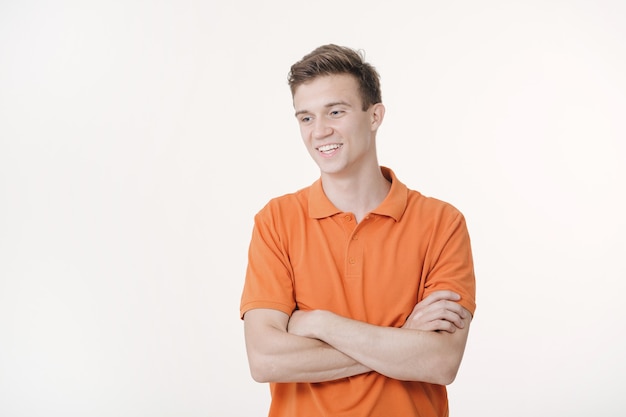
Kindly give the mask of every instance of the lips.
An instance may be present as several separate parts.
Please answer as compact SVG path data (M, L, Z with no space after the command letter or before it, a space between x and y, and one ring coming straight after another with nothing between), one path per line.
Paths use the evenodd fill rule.
M322 153L327 154L332 153L333 151L342 147L342 144L335 143L333 144L329 144L323 145L317 148L318 151Z

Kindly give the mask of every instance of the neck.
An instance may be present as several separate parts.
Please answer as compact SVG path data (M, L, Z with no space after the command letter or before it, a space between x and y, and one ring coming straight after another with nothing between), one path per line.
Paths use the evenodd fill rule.
M377 164L356 174L346 175L342 176L322 173L322 184L325 194L334 205L340 210L344 212L349 212L354 214L358 223L366 215L380 205L387 195L391 186L390 182L383 176L380 168Z

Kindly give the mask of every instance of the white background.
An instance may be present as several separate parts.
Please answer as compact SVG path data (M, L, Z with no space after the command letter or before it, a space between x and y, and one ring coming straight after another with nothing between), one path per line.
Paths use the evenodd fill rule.
M253 382L249 376L238 310L253 215L271 198L311 184L318 175L300 140L285 79L290 65L317 46L331 42L362 49L381 74L387 115L379 134L380 161L410 187L452 203L466 215L473 242L478 288L478 306L461 371L450 389L451 416L570 416L617 415L626 410L625 382L626 202L626 3L619 1L315 1L0 1L0 416L264 416L269 402L268 386Z

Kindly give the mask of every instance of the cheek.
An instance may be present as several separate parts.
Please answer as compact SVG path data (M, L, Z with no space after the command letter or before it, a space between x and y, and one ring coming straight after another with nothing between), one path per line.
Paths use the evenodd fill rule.
M310 132L309 130L305 128L301 128L300 130L301 140L303 144L307 149L310 152L312 152L311 145L311 137Z
M306 142L310 135L309 130L306 126L301 126L300 129L300 133L302 140Z

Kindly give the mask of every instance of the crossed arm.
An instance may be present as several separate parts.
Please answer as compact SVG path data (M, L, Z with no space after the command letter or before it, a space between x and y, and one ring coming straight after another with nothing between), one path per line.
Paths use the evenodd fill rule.
M250 310L243 316L247 351L252 377L258 382L322 382L374 371L395 379L420 381L446 385L453 381L460 365L467 339L471 317L470 313L457 302L460 296L450 291L437 291L417 304L401 328L377 326L339 316L325 310L295 311L291 317L280 311L267 309Z

